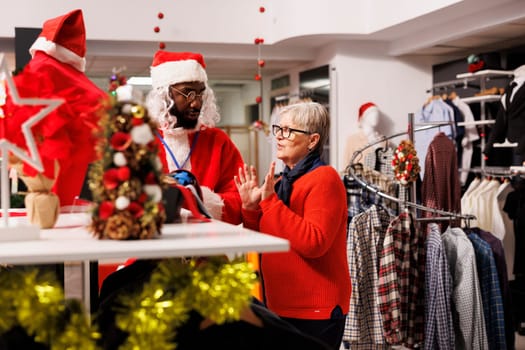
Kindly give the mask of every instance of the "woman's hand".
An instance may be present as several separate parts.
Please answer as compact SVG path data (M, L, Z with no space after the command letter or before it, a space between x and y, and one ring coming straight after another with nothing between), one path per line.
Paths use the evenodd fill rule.
M243 168L239 168L239 175L234 177L234 181L240 194L243 209L253 210L257 209L260 201L267 198L275 192L274 187L275 183L274 178L275 162L272 162L266 175L265 180L262 186L258 188L258 182L255 168L252 166L249 167L245 164Z
M261 187L262 194L261 192L261 199L265 199L267 198L274 193L275 193L275 188L274 190L275 184L274 178L275 170L275 162L271 162L269 169L265 177L265 181Z
M258 187L258 183L256 171L254 166L247 167L249 166L245 163L244 166L239 168L238 176L234 176L234 181L241 197L242 205L243 209L253 210L257 209L259 203L261 199L262 190Z

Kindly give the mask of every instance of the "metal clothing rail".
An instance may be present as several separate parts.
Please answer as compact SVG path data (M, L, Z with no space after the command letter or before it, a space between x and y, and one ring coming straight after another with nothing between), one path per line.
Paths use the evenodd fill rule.
M384 136L377 140L370 143L355 151L347 168L349 174L360 186L373 193L381 197L398 203L398 204L433 213L435 217L433 219L443 220L454 219L462 219L467 222L476 219L475 215L467 214L463 214L451 212L429 207L410 201L405 201L387 194L372 186L358 176L357 175L353 167L355 159L359 156L362 156L362 152L373 146L387 141L393 138L409 134L408 135L412 142L414 138L413 133L415 132L429 129L441 126L440 124L434 125L428 125L415 129L412 128L414 116L411 112L409 115L409 124L408 131L404 132L400 132L389 136ZM415 198L415 186L412 186L411 198ZM423 219L416 216L417 219Z

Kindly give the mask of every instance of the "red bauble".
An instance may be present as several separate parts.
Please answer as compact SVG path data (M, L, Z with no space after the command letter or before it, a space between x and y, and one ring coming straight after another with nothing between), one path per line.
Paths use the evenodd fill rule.
M260 45L260 39L259 38L255 38L254 40L254 44L258 45L259 43Z
M265 11L265 7L261 6L259 9L260 14L261 13L264 13Z
M258 66L260 67L264 67L265 63L265 61L261 59L261 60L258 61Z
M255 76L255 80L260 81L262 78L263 77L259 74L256 74Z
M156 33L160 32L160 28L157 26L155 27L154 28L154 32Z
M261 96L257 96L255 100L258 104L262 102L262 97Z
M99 206L99 215L100 219L105 220L107 219L114 213L115 207L112 201L103 201Z
M263 44L264 42L264 38L259 38L259 44Z
M163 50L163 48L164 50L166 46L164 42L160 42L159 45L159 49Z
M164 14L161 12L158 13L158 18L161 19L165 18L164 17Z

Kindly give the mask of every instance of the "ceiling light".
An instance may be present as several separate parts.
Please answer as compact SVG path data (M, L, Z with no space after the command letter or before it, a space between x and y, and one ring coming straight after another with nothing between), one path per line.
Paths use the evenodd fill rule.
M150 86L152 83L151 77L138 77L132 76L134 77L130 77L127 81L127 84L131 85Z

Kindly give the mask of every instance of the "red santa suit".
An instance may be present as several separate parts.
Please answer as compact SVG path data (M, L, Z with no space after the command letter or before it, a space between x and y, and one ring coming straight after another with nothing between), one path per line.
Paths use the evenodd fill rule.
M80 192L89 163L95 159L95 132L98 127L98 122L107 102L108 95L89 80L83 72L85 65L85 29L81 10L75 10L65 15L48 20L44 23L42 32L30 49L33 58L23 69L23 71L13 78L20 97L31 98L56 98L65 100L62 104L43 119L32 130L36 136L39 150L44 166L44 175L49 178L54 178L55 162L58 162L59 170L52 191L58 195L61 205L71 205ZM7 115L13 120L12 129L7 131L17 140L16 134L21 134L16 121L21 123L35 113L40 107L18 105L14 104L8 92L5 109ZM28 165L24 165L24 173L29 176L35 176L37 171Z
M170 148L181 168L191 171L197 178L202 191L204 204L212 217L234 224L241 224L241 204L239 195L233 179L238 172L239 167L243 167L243 160L237 148L225 132L220 129L202 126L199 131L191 131L179 129L177 133L166 134L163 138L166 144L159 146L159 155L164 165L164 169L170 172L178 169L166 147Z

